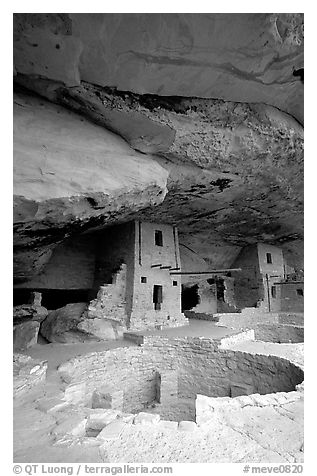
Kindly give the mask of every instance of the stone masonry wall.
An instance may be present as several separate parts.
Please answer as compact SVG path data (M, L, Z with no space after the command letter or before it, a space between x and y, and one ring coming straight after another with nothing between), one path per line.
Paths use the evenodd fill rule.
M127 321L126 302L126 294L127 268L126 264L122 264L118 272L114 275L112 284L107 284L100 287L96 298L89 303L88 310L88 318L104 318L116 321L126 327L128 323Z
M131 347L102 352L97 352L74 358L70 361L60 366L58 370L63 380L69 384L69 388L73 387L75 392L80 394L79 402L90 405L93 393L96 391L100 394L110 394L122 390L123 392L123 411L137 411L141 409L146 405L154 401L157 397L158 373L172 370L176 367L171 359L165 359L152 354L150 350L137 347Z
M285 275L284 274L284 263L283 250L275 246L264 243L258 243L257 247L258 253L258 258L260 273L265 274L281 276ZM270 253L272 257L272 263L267 263L267 259L266 254Z
M160 264L164 266L180 267L180 260L177 234L177 230L168 225L140 222L135 222L135 249L133 299L132 310L130 322L130 328L134 330L142 329L159 326L162 327L175 327L186 324L188 321L181 312L181 281L180 276L171 276L168 269L161 269L158 267L151 268L152 265ZM153 289L154 285L159 285L163 287L163 298L160 310L155 310L153 300ZM155 230L161 230L163 237L163 246L156 246L154 240ZM142 282L141 278L145 278L146 282Z
M271 325L258 325L254 327L255 339L267 342L286 343L295 343L304 342L304 327L295 326L289 325Z
M170 339L152 336L146 338L143 347L123 348L76 357L58 368L64 381L68 383L68 392L74 393L79 392L80 397L77 401L90 405L92 395L95 391L106 394L123 391L123 411L138 411L158 398L158 377L164 378L162 390L174 398L177 389L177 399L194 402L197 393L213 397L225 397L257 393L286 392L291 391L304 379L302 370L287 360L273 356L255 355L228 350L219 349L220 340L214 341L203 338L186 338ZM171 376L174 381L177 374L177 381L172 386Z
M214 398L203 395L197 395L195 407L196 409L196 421L198 426L206 428L214 423L218 419L222 419L227 412L236 411L240 411L246 406L259 408L269 406L274 406L278 407L289 403L293 403L303 398L303 389L299 384L295 391L287 392L280 392L263 395L258 394L238 396L234 398L222 397L224 398Z
M267 313L254 309L254 312L248 311L250 312L232 313L216 314L214 317L219 319L217 325L237 329L252 329L258 324L278 324L279 320L278 313Z
M289 283L285 284L279 286L281 295L281 301L280 310L283 311L304 312L304 296L298 295L297 290L301 290L304 295L304 283Z
M201 313L212 314L217 313L217 291L216 284L210 284L206 281L199 282L198 286L199 304L198 304L190 310L196 313Z
M145 347L151 347L154 353L172 356L174 362L179 370L178 377L178 397L183 398L194 398L197 393L216 397L231 396L233 387L241 388L241 393L267 393L273 391L291 391L302 379L302 370L285 360L272 356L254 355L233 351L219 349L220 341L213 341L203 338L179 338L175 339L159 338L152 336L145 339L144 343Z

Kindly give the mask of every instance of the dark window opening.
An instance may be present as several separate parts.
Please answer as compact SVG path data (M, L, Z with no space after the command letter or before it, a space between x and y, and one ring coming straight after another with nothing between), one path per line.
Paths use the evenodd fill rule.
M178 284L178 282L177 281L173 281L173 286L177 286Z
M266 257L267 261L268 264L272 264L272 257L271 253L266 253Z
M303 289L299 288L300 289L296 289L297 295L299 296L303 296Z
M216 282L217 295L217 299L220 301L225 302L225 289L224 280L222 279L217 279Z
M276 298L276 286L271 286L271 294L272 298Z
M155 230L155 245L158 246L163 246L163 236L162 231L158 230Z
M198 292L198 285L191 286L186 288L183 284L182 286L182 312L186 310L189 310L197 306L200 302L200 300Z
M142 275L141 279L141 283L146 283L147 281L147 277L143 277Z
M157 310L161 310L161 307L163 299L163 287L160 285L154 285L153 288L153 297L154 309Z
M225 292L226 288L225 286L224 279L222 278L211 278L207 280L208 284L212 285L216 284L217 300L224 302L225 302Z

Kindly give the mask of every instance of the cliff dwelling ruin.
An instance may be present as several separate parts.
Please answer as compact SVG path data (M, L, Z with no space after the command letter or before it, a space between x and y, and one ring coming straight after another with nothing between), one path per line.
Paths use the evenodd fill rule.
M14 462L173 463L303 463L304 321L303 184L303 74L303 13L276 14L56 13L14 13L14 247L13 324Z

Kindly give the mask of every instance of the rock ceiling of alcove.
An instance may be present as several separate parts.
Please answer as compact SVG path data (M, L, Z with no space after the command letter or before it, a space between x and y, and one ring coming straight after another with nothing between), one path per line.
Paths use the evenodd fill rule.
M299 76L292 74L303 69L302 16L295 14L170 15L74 14L17 14L15 18L15 81L18 86L15 102L15 243L16 278L24 279L38 272L48 259L54 246L66 237L78 232L95 229L123 220L138 218L177 224L183 243L193 248L215 265L229 264L238 247L257 241L286 244L302 239L303 130L302 125L303 85Z

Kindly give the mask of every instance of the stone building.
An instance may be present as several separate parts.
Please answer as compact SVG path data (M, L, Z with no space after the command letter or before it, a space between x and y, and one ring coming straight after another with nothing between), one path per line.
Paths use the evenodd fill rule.
M55 249L49 262L41 273L31 281L17 285L15 289L15 305L25 302L30 291L40 291L43 297L42 304L49 309L56 309L70 303L79 302L88 302L88 324L106 319L125 329L139 330L148 328L173 327L186 324L188 322L181 310L181 276L171 276L170 271L181 269L177 229L173 226L139 221L133 221L97 232L81 235L62 244Z
M303 292L303 279L292 279L294 271L287 263L284 257L282 249L272 245L261 243L243 248L236 259L233 264L233 268L241 268L240 272L233 272L236 304L241 309L251 307L258 307L265 311L271 312L286 311L303 312L304 301Z
M234 279L226 273L221 273L215 274L211 273L207 279L203 276L194 275L192 278L193 284L188 282L182 286L182 308L186 316L193 318L200 318L209 320L209 316L218 313L237 312L237 308L235 304L234 287Z

